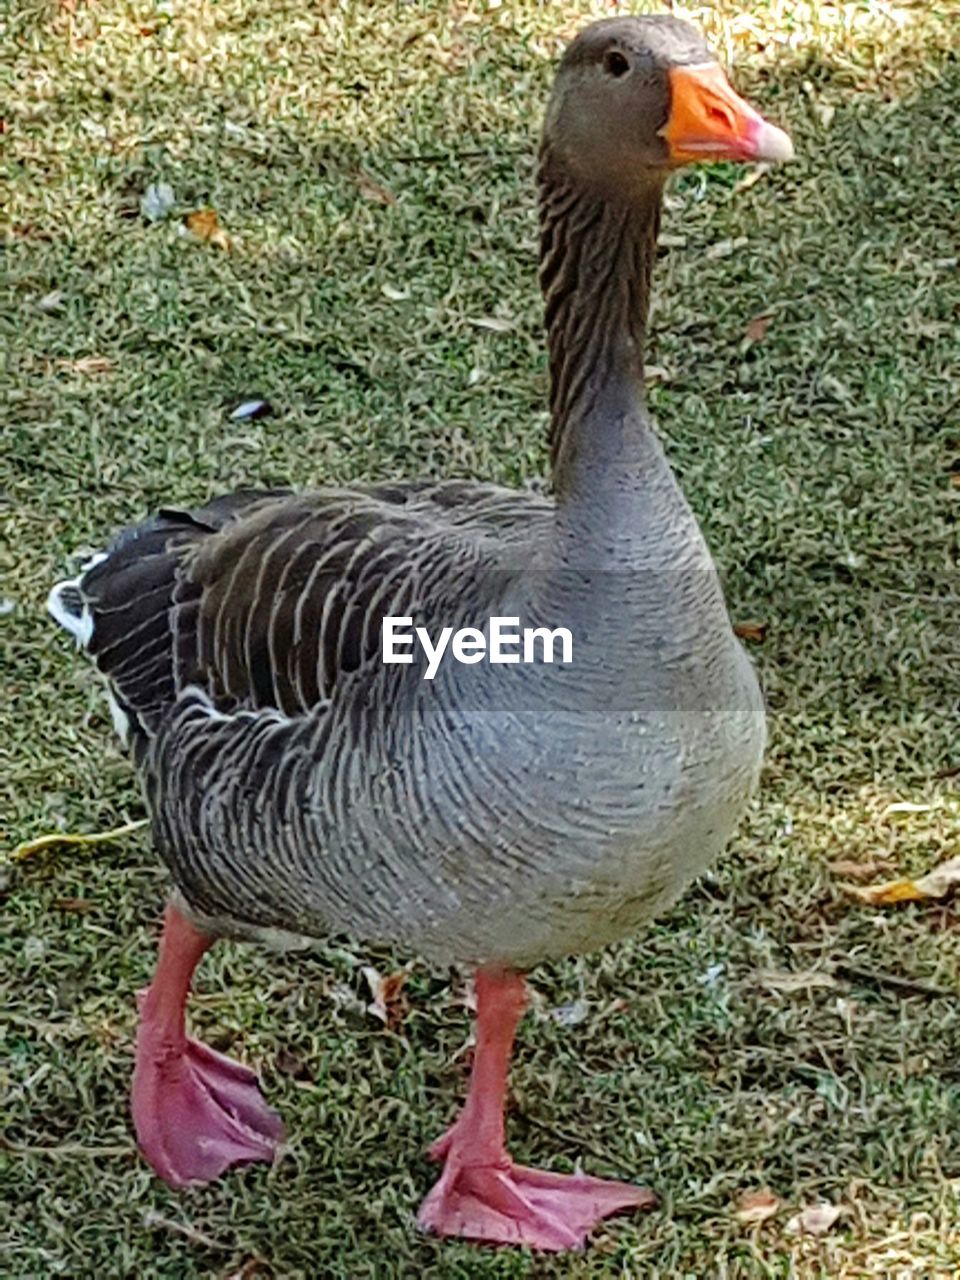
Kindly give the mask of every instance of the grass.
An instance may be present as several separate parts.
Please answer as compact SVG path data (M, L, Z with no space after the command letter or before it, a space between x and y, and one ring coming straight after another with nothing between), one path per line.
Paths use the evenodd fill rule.
M761 795L723 862L641 938L596 957L539 971L514 1075L513 1147L523 1159L647 1179L664 1199L653 1215L608 1224L584 1257L552 1260L420 1239L411 1214L433 1175L420 1155L462 1096L467 1022L457 978L415 967L400 1035L363 1013L363 953L347 944L294 958L224 944L203 967L193 1014L201 1035L257 1064L292 1136L288 1158L183 1196L169 1192L134 1154L126 1113L136 989L148 980L166 881L142 833L116 845L46 852L4 871L1 950L4 1272L14 1276L283 1277L931 1277L959 1270L960 919L949 902L878 913L845 896L833 861L883 861L893 871L918 872L956 851L957 548L960 448L957 240L960 80L948 5L723 3L694 11L754 99L795 136L799 162L748 186L724 166L681 177L671 192L650 361L661 370L650 393L662 432L726 578L733 615L767 624L753 652L766 685L772 736ZM0 14L0 96L6 99L0 482L4 728L0 743L2 837L10 846L52 830L106 830L143 814L129 766L113 746L97 683L43 616L43 596L76 555L161 501L193 501L234 485L432 474L522 482L544 475L544 369L536 288L532 164L538 117L560 41L600 4L189 2L36 3ZM791 1234L790 1215L821 1198L844 1207L837 1226L821 1239ZM769 1185L784 1208L758 1229L740 1226L732 1210L743 1191ZM180 234L181 216L211 205L234 244L229 252ZM149 224L139 201L159 181L176 194L170 218ZM273 403L274 416L238 423L229 411L255 393ZM549 1012L580 997L588 1016L571 1027ZM947 990L939 997L868 977L873 972ZM794 989L767 971L820 975ZM756 315L771 317L760 342L745 335ZM377 954L381 970L408 959Z

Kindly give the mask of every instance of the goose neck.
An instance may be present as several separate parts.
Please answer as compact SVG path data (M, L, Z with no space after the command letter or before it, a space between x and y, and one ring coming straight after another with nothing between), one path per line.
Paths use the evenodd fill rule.
M541 257L540 280L544 301L549 353L551 428L551 460L555 490L560 501L624 465L628 466L650 431L644 405L643 354L662 197L662 182L656 178L632 192L629 200L578 184L557 168L547 150L541 155L540 184Z

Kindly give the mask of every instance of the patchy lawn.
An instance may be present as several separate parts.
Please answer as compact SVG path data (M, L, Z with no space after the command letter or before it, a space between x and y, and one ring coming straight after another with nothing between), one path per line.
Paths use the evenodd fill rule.
M365 963L388 973L408 959L341 945L298 959L225 944L203 966L193 1013L201 1035L257 1064L290 1129L289 1157L189 1194L172 1194L134 1153L127 1115L136 989L149 979L166 880L142 832L114 845L46 851L4 870L0 974L4 1272L13 1276L182 1277L932 1277L960 1269L960 918L948 902L879 911L846 895L852 863L871 863L874 879L921 871L957 852L958 551L960 86L952 5L859 3L838 6L724 2L688 12L708 28L745 90L795 137L799 161L756 180L725 166L681 177L671 191L657 291L651 398L664 437L725 574L734 618L765 624L752 648L767 690L772 736L762 793L729 854L670 914L630 945L535 973L536 1007L524 1024L514 1076L513 1148L524 1160L646 1179L663 1197L655 1213L607 1223L583 1258L547 1260L419 1238L412 1213L434 1175L420 1153L452 1115L463 1092L468 1021L458 978L414 968L399 1034L366 1013ZM536 282L532 160L541 109L560 41L601 3L347 3L37 0L0 14L5 260L0 309L3 732L0 736L0 822L9 847L49 831L100 831L143 815L132 772L113 744L96 680L43 615L46 589L82 551L161 501L195 501L235 485L437 474L521 483L544 474L545 373ZM823 1236L795 1234L790 1218L822 1200L843 1210ZM759 1226L737 1220L740 1197L768 1186L780 1208ZM229 246L182 233L183 216L213 207ZM258 395L273 415L240 421L231 410Z

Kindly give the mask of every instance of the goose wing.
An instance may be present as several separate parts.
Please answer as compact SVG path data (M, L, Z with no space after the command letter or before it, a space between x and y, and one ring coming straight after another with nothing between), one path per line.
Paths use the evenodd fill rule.
M543 535L552 507L543 497L487 486L455 482L399 484L294 495L280 490L237 493L192 510L163 509L151 519L122 533L75 581L60 584L51 595L50 609L90 653L111 688L118 724L150 733L184 688L199 687L219 710L275 708L287 715L301 714L332 697L343 677L379 661L381 617L388 615L455 616L462 610L464 582L504 567Z

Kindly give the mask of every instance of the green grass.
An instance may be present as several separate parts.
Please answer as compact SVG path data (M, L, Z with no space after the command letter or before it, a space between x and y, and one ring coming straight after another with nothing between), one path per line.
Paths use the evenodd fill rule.
M401 1035L386 1033L356 1005L367 955L346 945L303 958L222 945L203 967L193 1014L201 1035L261 1066L268 1094L288 1118L291 1154L274 1168L234 1173L206 1190L176 1196L134 1154L127 1117L136 988L148 981L166 880L146 841L44 854L4 871L0 948L3 1272L18 1276L224 1278L255 1257L273 1277L932 1277L959 1269L960 917L948 903L879 914L844 896L831 861L887 858L892 871L917 872L957 851L957 668L958 279L955 222L960 203L956 13L946 4L820 6L722 3L696 12L754 100L793 133L800 160L748 187L723 166L681 177L671 191L650 361L666 371L650 393L661 429L725 575L734 617L768 624L755 655L767 690L772 736L762 792L728 856L673 911L632 944L535 973L538 1006L525 1023L514 1076L513 1148L525 1160L647 1179L664 1199L655 1214L607 1224L583 1258L546 1260L418 1238L411 1219L433 1175L420 1154L462 1096L467 1022L459 980L415 968ZM96 680L43 615L44 594L76 554L161 501L193 501L234 485L436 474L521 483L544 473L545 376L536 285L532 163L538 120L560 39L603 5L520 3L80 2L75 12L37 1L0 10L5 246L0 313L0 594L16 606L1 618L0 822L8 845L52 830L105 830L143 812L131 770L114 746ZM850 976L791 992L762 985L763 970L830 971L842 963L948 989L932 997ZM788 1234L790 1214L822 1197L845 1207L837 1227L820 1241ZM210 204L235 242L229 254L181 235L180 216ZM755 1231L736 1223L737 1196L766 1183L783 1199L783 1212ZM139 215L140 196L157 181L174 187L173 216L151 225ZM275 405L274 417L237 424L228 411L255 392ZM590 1014L571 1028L546 1012L583 995ZM763 342L745 340L748 321L773 316ZM511 322L504 333L471 322L492 316ZM927 807L892 815L895 800Z

